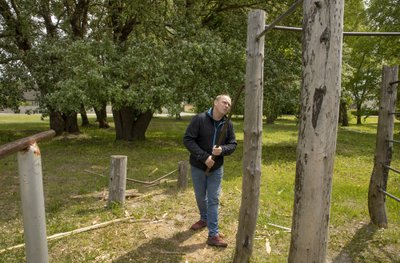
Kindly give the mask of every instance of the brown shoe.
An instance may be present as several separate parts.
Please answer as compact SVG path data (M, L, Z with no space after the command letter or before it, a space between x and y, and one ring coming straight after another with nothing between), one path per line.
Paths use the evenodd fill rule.
M216 236L208 237L207 244L211 246L222 247L226 247L229 245L220 237L221 236L217 234Z
M192 225L191 228L193 230L198 230L203 228L207 226L207 222L203 221L204 220L199 220L199 221Z

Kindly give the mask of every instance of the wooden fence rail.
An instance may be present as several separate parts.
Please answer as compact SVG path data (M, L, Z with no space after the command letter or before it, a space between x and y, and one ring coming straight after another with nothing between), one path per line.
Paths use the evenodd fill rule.
M56 133L54 130L49 130L40 133L11 142L4 145L0 146L0 159L9 155L25 149L27 148L34 143L37 142L54 137Z

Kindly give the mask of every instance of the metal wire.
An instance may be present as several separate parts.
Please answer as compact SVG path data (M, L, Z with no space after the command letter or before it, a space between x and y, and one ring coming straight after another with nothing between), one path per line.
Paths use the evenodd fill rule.
M400 143L400 141L398 140L385 140L389 142Z
M399 202L400 202L400 198L397 197L385 191L381 188L379 190L386 195Z
M346 36L400 36L400 32L343 32L343 35ZM269 24L271 25L266 25L266 29L268 29L268 31L273 28L273 29L291 31L302 31L302 28L296 27L280 26ZM396 82L392 82L389 84L395 84L399 82L397 81ZM263 33L265 31L264 29Z
M387 165L383 164L382 165L382 166L399 174L400 174L400 170L398 170Z
M304 1L302 0L297 0L286 12L282 14L277 18L268 26L265 27L264 31L259 34L256 38L258 40L263 36L270 30L274 28L276 24L295 11L295 9Z
M343 35L348 36L400 36L400 32L343 32Z

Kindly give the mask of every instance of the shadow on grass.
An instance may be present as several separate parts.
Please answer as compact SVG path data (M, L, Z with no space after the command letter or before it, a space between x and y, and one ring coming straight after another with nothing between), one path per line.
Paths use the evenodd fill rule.
M206 245L204 242L181 246L182 243L191 237L197 232L190 230L179 232L174 235L170 238L166 239L162 238L155 238L122 256L112 261L115 263L134 262L181 262L185 258L185 254L191 253L195 251L200 249L204 249Z
M41 132L46 131L46 129L39 129L41 128L32 127L32 129L26 129L16 130L18 129L12 130L0 130L0 145L3 144L9 143L19 139L31 136Z
M288 143L284 142L280 143L278 143L271 145L263 145L262 159L262 163L268 165L278 162L280 163L285 162L296 162L296 149L297 145L295 144Z
M101 212L105 211L107 208L103 206L104 207L90 208L86 208L78 209L75 213L75 215L82 216L87 216L95 214L99 214Z
M347 243L340 253L332 260L332 263L341 263L352 262L358 257L362 261L363 261L362 257L362 253L367 249L369 243L368 241L372 240L374 235L378 229L376 226L371 223L369 223L360 228L353 237L351 241Z

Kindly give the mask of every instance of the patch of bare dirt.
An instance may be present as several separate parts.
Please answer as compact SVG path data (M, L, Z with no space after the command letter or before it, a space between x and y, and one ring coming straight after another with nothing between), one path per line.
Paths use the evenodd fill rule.
M230 233L225 235L225 240L229 243L228 248L217 248L208 246L206 243L208 232L206 228L199 231L194 231L190 229L191 225L198 220L199 216L194 201L192 194L189 189L187 193L182 194L181 199L188 199L194 205L189 208L184 200L183 205L179 205L175 211L168 211L156 217L154 221L141 225L139 232L140 244L135 250L118 258L113 260L113 262L229 262L234 249L235 235ZM134 209L147 206L155 206L166 199L172 197L157 190L144 195L151 198L142 198L128 200L127 206Z

